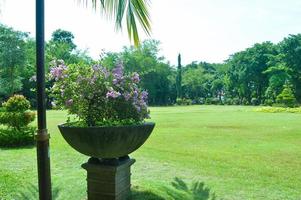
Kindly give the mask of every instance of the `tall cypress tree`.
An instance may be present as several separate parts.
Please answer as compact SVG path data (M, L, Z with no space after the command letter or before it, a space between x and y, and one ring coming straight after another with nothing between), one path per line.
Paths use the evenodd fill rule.
M179 54L178 57L178 62L177 73L176 84L177 94L177 98L182 98L182 73L181 58L181 54Z

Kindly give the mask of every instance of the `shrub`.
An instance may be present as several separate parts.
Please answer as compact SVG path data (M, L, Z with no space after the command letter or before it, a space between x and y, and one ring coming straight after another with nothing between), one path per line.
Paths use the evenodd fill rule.
M229 98L226 98L224 102L226 106L227 105L233 105L233 99Z
M6 111L11 112L23 112L29 109L30 109L30 102L22 95L15 95L11 97L10 97L6 103L5 101L2 105Z
M211 104L216 105L222 104L221 103L219 98L212 98L211 100Z
M30 107L30 104L23 95L14 95L13 97L9 98L7 102L3 103L3 107L0 113L0 124L6 126L0 129L0 146L4 147L15 146L29 145L34 143L34 136L35 128L28 125L35 120L35 112L29 111Z
M35 120L35 113L30 111L25 111L23 112L0 112L0 124L1 124L20 130L20 129L25 127L29 124Z
M249 103L247 99L245 98L243 98L242 103L242 105L249 105Z
M139 74L135 72L131 74L125 74L121 64L116 65L112 70L99 65L89 66L81 66L73 65L67 66L61 61L54 61L50 70L49 76L54 82L52 89L52 96L55 100L54 104L60 108L67 109L69 113L75 115L79 121L72 123L76 126L102 126L138 124L143 123L145 118L149 118L149 112L147 106L148 93L142 90L139 86L140 81Z
M184 98L177 98L176 100L176 104L179 105L191 105L192 104L192 100Z
M257 98L253 97L251 100L251 104L255 106L255 105L259 105L259 100Z
M34 136L36 129L33 127L28 127L17 130L19 129L6 128L8 129L2 128L0 130L0 147L18 147L22 146L33 145L34 143Z
M267 99L264 101L264 105L268 106L272 106L274 102L272 99Z
M233 99L233 105L240 105L240 99L236 97L234 98Z
M300 113L301 115L301 107L293 108L276 107L275 107L260 107L262 108L258 108L253 111L260 112L275 113L283 113L281 112L288 113Z
M212 99L213 98L209 97L205 99L205 104L208 105L212 104Z
M276 102L281 105L281 104L285 107L294 107L296 104L296 99L290 86L286 84L283 89L281 93L277 96Z
M12 128L20 130L20 129L25 127L29 124L35 120L35 113L31 111L29 111L30 107L30 103L29 102L24 96L20 95L15 95L10 98L9 98L7 102L3 103L3 107L4 109L0 114L0 124L2 124Z

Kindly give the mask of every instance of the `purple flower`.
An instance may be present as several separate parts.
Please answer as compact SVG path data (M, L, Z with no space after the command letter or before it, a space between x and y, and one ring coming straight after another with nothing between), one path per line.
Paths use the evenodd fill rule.
M102 68L98 65L93 65L92 68L94 72L98 71Z
M111 89L107 92L106 97L107 98L111 97L112 98L116 98L120 96L121 94L118 92L112 89Z
M51 77L55 79L56 80L58 80L64 77L63 74L63 72L68 68L64 65L57 65L59 66L52 67L50 71L50 73Z
M140 112L141 112L141 107L137 105L134 105L137 111Z
M117 85L119 81L117 79L113 79L113 84L116 85Z
M110 76L110 72L105 68L101 68L102 73L103 73L105 78L108 78Z
M94 74L90 80L90 84L93 85L97 79L97 76Z
M138 73L136 72L134 72L131 78L131 80L135 83L139 83L140 82L140 78Z
M141 94L141 99L145 101L147 100L148 96L148 92L146 91L142 91Z
M127 102L131 97L130 93L127 92L123 94L124 97Z
M67 107L72 106L73 102L73 101L74 100L70 99L65 102L65 103Z
M122 78L123 74L123 68L122 64L120 64L116 65L116 66L112 71L114 77L118 80Z

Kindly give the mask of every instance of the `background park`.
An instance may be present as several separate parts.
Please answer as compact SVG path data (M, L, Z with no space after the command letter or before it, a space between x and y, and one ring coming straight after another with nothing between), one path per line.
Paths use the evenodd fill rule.
M207 58L187 62L189 51L179 48L175 54L169 53L175 58L165 58L161 48L167 45L159 39L144 39L138 46L126 45L117 50L98 50L97 56L92 56L88 49L82 48L77 43L76 34L62 26L51 31L45 45L45 55L47 122L50 135L52 187L53 197L57 199L86 199L86 172L79 167L88 157L73 150L64 140L56 126L68 120L68 112L57 105L59 103L51 93L57 80L53 78L53 61L64 60L64 65L79 69L84 66L101 66L112 71L122 62L124 74L139 73L140 88L148 92L148 102L151 118L145 121L155 122L156 126L151 136L140 149L131 154L137 161L132 168L132 190L131 199L159 200L168 199L174 200L189 199L197 200L222 199L244 199L296 200L301 199L301 123L301 34L301 30L291 29L285 30L292 32L277 33L278 40L267 34L265 40L255 39L250 44L231 52L221 61L203 61ZM21 30L7 23L0 25L0 184L0 200L25 199L38 199L36 155L33 136L36 129L35 111L37 107L36 94L36 42L34 36L26 30ZM20 101L22 105L17 105L21 97L15 94L23 95L28 101ZM290 8L297 4L291 1L284 4ZM275 10L271 9L269 14L276 15ZM290 23L297 27L297 20ZM178 38L180 45L183 38ZM289 12L286 17L294 14ZM256 8L261 6L254 3ZM73 3L75 7L81 6Z

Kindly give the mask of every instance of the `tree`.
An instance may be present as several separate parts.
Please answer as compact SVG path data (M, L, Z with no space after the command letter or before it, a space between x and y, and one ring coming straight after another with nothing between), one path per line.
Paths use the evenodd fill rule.
M88 2L88 1L92 3L94 9L97 9L99 2L101 5L99 8L102 13L110 19L114 19L116 28L119 31L122 27L122 23L125 15L125 19L129 38L134 41L135 46L139 46L138 45L140 41L138 31L137 20L146 34L150 35L151 31L150 17L148 9L149 0L99 0L98 4L98 0L80 0L83 2Z
M173 95L173 72L169 64L164 62L164 57L159 56L159 41L153 40L147 40L143 42L137 48L131 47L125 47L119 55L119 59L123 62L125 69L126 73L130 73L137 72L141 75L141 84L144 89L148 91L149 95L149 104L154 105L164 105L169 104L175 101L176 95Z
M291 83L296 93L296 97L299 102L301 102L301 51L301 34L296 34L298 35L288 35L290 36L286 38L279 44L280 48L280 52L283 56L283 61L285 64L291 71L290 75L292 80Z
M16 31L11 28L7 27L3 25L0 25L0 95L6 97L10 96L16 92L21 90L22 86L22 80L21 71L24 70L26 52L25 51L25 40L27 37L27 33Z
M240 52L233 54L227 62L230 68L227 74L228 78L228 89L232 96L238 97L241 102L251 103L252 98L256 98L260 104L263 101L265 92L268 85L268 75L262 72L268 69L270 60L273 55L277 55L277 48L273 43L269 42L262 42L264 43L252 45L252 47Z
M70 48L71 51L75 49L76 47L76 45L74 43L73 38L74 40L74 35L69 31L64 30L60 29L56 29L58 30L55 30L52 34L51 42L52 41L56 43L62 43L67 44Z
M284 106L290 107L294 107L296 104L296 99L291 88L292 87L287 84L284 87L284 88L281 93L277 96L277 103L278 103Z
M92 59L87 55L87 51L82 51L76 48L76 46L73 41L74 37L73 33L65 30L60 29L56 29L52 34L52 37L50 41L46 44L46 62L48 63L54 60L64 60L65 63L68 64L83 63L88 64L92 62Z

